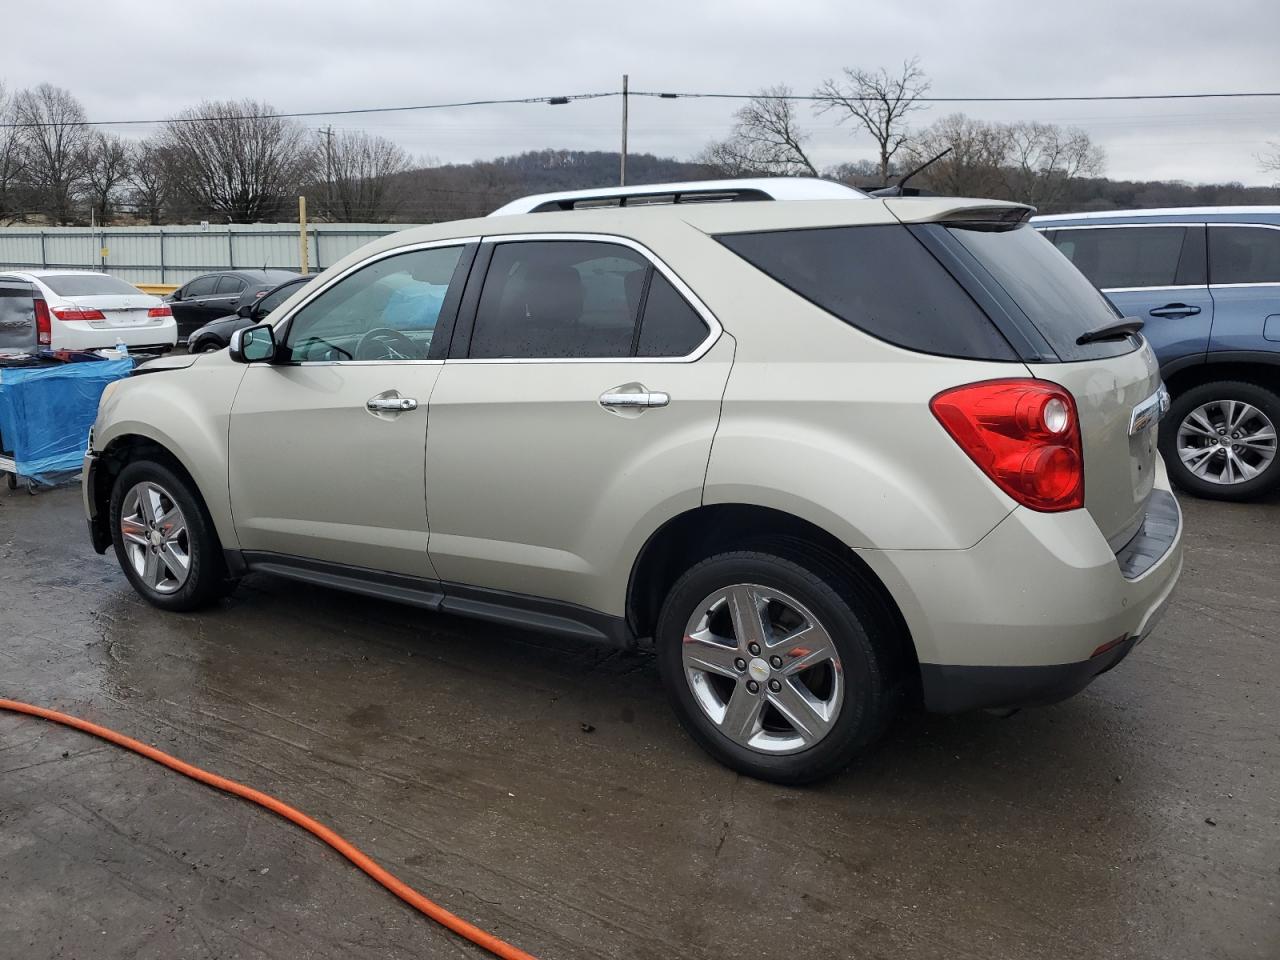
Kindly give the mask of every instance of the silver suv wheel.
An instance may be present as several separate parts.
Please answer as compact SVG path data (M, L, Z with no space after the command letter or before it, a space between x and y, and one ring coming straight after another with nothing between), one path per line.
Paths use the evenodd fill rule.
M142 582L158 594L172 594L181 589L188 577L191 564L191 541L185 516L172 495L157 483L145 480L130 488L122 500L119 525L126 558Z
M752 584L737 584L714 591L696 606L685 628L682 655L685 678L700 709L724 736L746 748L768 754L789 754L812 748L830 732L840 714L844 695L843 673L839 654L827 630L803 604L779 590Z
M1277 451L1277 427L1266 414L1256 406L1241 400L1212 400L1190 410L1179 424L1176 437L1177 455L1189 472L1205 482L1226 485L1243 483L1253 479L1271 466Z

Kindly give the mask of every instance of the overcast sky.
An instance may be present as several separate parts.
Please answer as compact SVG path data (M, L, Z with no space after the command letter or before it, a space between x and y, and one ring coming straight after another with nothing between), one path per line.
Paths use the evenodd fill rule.
M1244 91L1280 91L1280 0L1126 0L1050 2L991 0L856 3L845 0L562 2L264 0L193 3L155 0L9 2L0 29L11 39L0 62L0 81L11 89L47 81L74 91L93 120L159 118L203 100L253 97L284 111L322 110L616 90L625 71L634 90L750 92L781 82L804 94L845 66L892 66L918 54L938 96L1018 96ZM1083 126L1107 152L1106 174L1114 178L1271 183L1256 158L1280 137L1280 98L1069 104L938 104L912 118L918 126L957 110L990 120L1034 119ZM395 140L412 153L446 163L541 148L618 149L619 100L604 99L561 106L529 105L306 119L308 127L364 128ZM631 99L631 150L687 158L731 127L732 101ZM813 156L819 167L875 155L870 140L804 110ZM138 136L152 127L117 128Z

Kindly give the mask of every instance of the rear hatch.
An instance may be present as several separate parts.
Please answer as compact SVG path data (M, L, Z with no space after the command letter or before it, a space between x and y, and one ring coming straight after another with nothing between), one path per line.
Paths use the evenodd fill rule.
M87 311L99 311L103 318L87 320L91 327L106 329L143 326L163 323L165 318L149 316L149 310L163 306L161 299L143 293L124 280L104 274L78 274L46 275L38 278L65 302L54 305L56 315L59 308L70 307Z
M1081 343L1082 334L1115 324L1120 316L1095 287L1059 252L1029 225L955 216L944 223L912 229L933 231L935 245L945 246L970 273L970 290L977 283L984 306L1002 328L1017 330L1024 342L1015 343L1033 376L1060 384L1073 395L1079 413L1085 472L1085 505L1113 549L1119 549L1139 530L1152 491L1156 467L1156 427L1161 411L1161 380L1155 355L1140 335L1120 333Z

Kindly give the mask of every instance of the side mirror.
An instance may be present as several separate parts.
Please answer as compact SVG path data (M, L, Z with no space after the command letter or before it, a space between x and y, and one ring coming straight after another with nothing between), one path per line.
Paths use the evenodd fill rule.
M182 300L182 290L180 289L174 291L165 299L170 302L178 302Z
M255 304L244 304L239 306L236 312L238 316L244 319L252 319Z
M242 363L254 363L269 362L273 360L277 350L273 326L266 324L260 324L234 331L230 336L229 353L234 361Z

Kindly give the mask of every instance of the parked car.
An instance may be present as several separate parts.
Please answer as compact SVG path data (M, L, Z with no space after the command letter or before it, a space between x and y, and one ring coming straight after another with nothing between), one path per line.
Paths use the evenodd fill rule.
M232 332L257 324L272 311L314 278L312 276L295 276L264 293L251 288L244 292L234 314L221 317L194 330L188 338L188 351L192 353L208 352L227 348Z
M1181 516L1155 445L1165 399L1153 350L1026 220L1029 208L1005 202L938 199L747 200L540 212L426 226L380 238L325 272L264 323L234 332L229 351L156 360L104 397L85 464L84 499L95 549L113 548L129 582L157 608L187 611L215 601L246 573L263 572L527 628L624 643L651 638L673 708L693 739L736 771L794 783L830 774L876 739L908 695L943 713L1049 702L1077 692L1151 634L1181 571Z
M1145 321L1141 332L1155 350L1173 400L1172 414L1161 431L1161 447L1174 483L1199 496L1224 500L1249 500L1280 488L1280 465L1277 461L1277 429L1280 425L1280 207L1207 207L1079 214L1034 218L1035 226L1109 297L1119 312Z
M204 274L189 281L166 298L177 321L180 341L186 342L193 331L203 325L235 312L243 297L259 297L286 280L298 276L295 272L276 269L230 270Z
M29 285L35 295L33 304L38 348L80 350L108 348L122 341L132 352L163 353L173 348L177 338L175 322L170 309L160 298L146 294L122 279L100 272L61 270L37 270L33 271L0 271L0 283Z
M11 354L33 354L38 350L34 287L29 281L0 277L0 355Z

